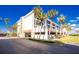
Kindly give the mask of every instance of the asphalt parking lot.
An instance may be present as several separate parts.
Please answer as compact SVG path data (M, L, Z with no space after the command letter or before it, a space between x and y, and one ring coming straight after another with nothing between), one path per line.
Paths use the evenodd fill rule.
M33 40L22 39L18 38L20 39L1 39L0 37L0 54L78 54L79 52L79 43L72 43L68 44L56 43L47 43L32 41Z

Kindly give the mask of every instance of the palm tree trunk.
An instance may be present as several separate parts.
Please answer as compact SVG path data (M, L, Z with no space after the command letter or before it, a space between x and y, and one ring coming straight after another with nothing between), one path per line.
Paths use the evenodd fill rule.
M39 25L37 29L38 31L37 30L38 33L37 37L39 38Z
M56 36L57 34L57 26L56 28Z
M48 40L49 38L49 33L50 35L49 31L49 27L48 30Z
M41 24L40 29L40 40L42 36L42 28L43 24L42 26L42 20L41 22L40 26Z
M38 31L39 30L38 34L39 33L40 33L40 26L39 27ZM39 36L39 40L40 38L40 34L37 35Z
M60 36L61 34L61 29L62 23L60 26Z
M41 35L42 29L42 25L41 23L40 30L40 38L41 40Z
M43 35L43 40L45 36L45 19L44 22L43 20L44 24L42 24L43 32L44 32Z
M44 33L43 38L44 40L45 34L45 25L44 27L43 30L44 28Z
M35 26L36 24L35 17L34 20L34 39L35 37L36 33L35 35L36 30Z

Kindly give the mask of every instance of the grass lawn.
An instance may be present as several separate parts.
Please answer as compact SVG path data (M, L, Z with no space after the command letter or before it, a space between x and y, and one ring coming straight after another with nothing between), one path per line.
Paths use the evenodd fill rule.
M45 44L52 44L52 46L55 46L65 44L61 42L56 40L56 41L44 40L43 38L42 40L38 39L29 38L29 40L40 43Z
M65 43L70 43L75 42L79 42L79 37L75 36L65 36L67 37L63 37L58 40L59 41Z
M36 39L30 39L32 38L28 39L31 40L44 43L64 43L62 44L67 43L79 42L79 37L77 36L66 36L64 37L63 37L55 41L44 40Z

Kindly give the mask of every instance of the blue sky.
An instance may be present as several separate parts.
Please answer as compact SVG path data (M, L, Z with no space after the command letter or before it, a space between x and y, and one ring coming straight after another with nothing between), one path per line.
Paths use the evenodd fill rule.
M44 11L45 12L49 11L47 10L55 9L60 13L53 19L52 20L57 23L57 16L58 18L60 14L64 14L66 17L66 22L71 25L72 29L77 28L79 28L79 23L78 25L79 21L79 6L77 5L41 5L41 6ZM0 5L0 18L1 16L3 21L5 18L9 18L10 19L10 23L9 21L8 25L11 26L15 23L16 23L17 19L18 21L20 17L25 15L32 10L33 7L36 7L33 5ZM4 22L0 22L0 30L5 31L5 23Z

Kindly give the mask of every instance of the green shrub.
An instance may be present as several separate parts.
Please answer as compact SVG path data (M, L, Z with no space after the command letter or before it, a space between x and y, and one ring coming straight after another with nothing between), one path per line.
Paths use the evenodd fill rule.
M40 42L49 43L54 43L54 41L47 40L41 39L42 40L39 39L29 38L29 40Z
M79 34L70 34L70 36L79 36Z

